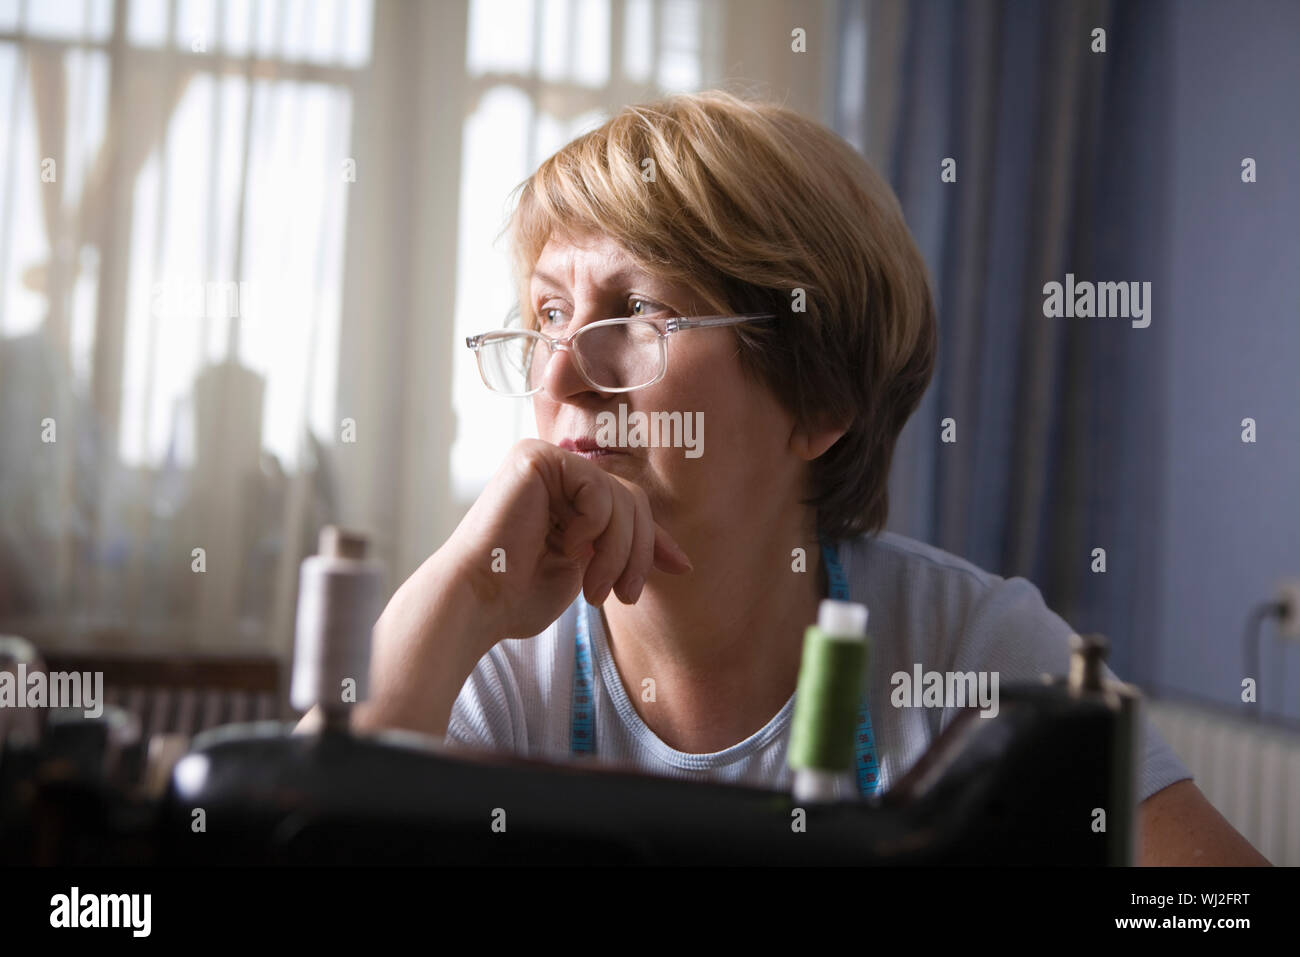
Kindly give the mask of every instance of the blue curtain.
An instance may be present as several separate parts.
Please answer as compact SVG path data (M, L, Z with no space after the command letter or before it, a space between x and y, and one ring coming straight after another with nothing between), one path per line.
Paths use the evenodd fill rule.
M1167 218L1158 186L1166 172L1169 11L1165 3L1062 2L842 0L835 123L892 183L930 270L940 323L940 350L932 386L900 439L890 484L890 529L931 543L1003 576L1025 576L1040 587L1048 604L1081 632L1102 632L1112 641L1111 664L1127 680L1148 681L1157 657L1165 339L1170 321L1139 329L1122 319L1051 319L1043 315L1043 285L1052 280L1149 281L1158 290ZM956 443L942 443L940 422L955 419ZM956 160L956 183L941 181L941 163ZM1092 571L1095 548L1105 549L1106 573ZM1093 30L1105 29L1106 52L1093 52Z

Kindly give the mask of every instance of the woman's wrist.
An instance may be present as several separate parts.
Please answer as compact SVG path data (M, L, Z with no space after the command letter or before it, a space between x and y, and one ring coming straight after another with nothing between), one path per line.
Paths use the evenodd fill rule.
M480 659L501 639L491 613L496 604L487 590L492 584L475 575L465 557L445 546L430 557L425 564L402 588L413 587L420 632L424 642L434 645L467 676Z
M474 558L461 552L450 540L428 560L428 588L440 591L440 614L454 621L458 632L464 636L463 647L472 656L471 667L507 634L495 615L501 606L501 576L491 572L487 560L475 564Z

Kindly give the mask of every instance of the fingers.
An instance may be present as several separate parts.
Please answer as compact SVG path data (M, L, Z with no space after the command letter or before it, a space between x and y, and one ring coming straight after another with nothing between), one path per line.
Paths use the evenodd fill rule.
M693 566L685 553L666 531L656 524L655 528L654 549L654 566L663 571L673 574L682 574L693 571Z
M646 578L653 564L654 554L655 525L647 496L644 491L633 486L624 488L632 503L633 513L632 541L627 562L615 585L615 593L621 602L628 604L634 603L640 596Z
M579 456L562 452L565 457L560 466L562 500L557 503L552 496L552 505L560 510L562 552L567 558L578 560L585 558L608 527L614 510L614 490L605 473L597 467L584 468L590 464Z
M655 522L647 494L636 485L615 477L581 456L549 446L542 453L557 466L554 485L548 481L555 526L547 541L571 561L589 561L583 580L584 593L591 604L601 604L613 590L624 604L636 601L653 567L670 574L683 574L694 570L689 559L670 534Z
M584 577L584 588L588 601L594 605L602 604L629 564L634 537L635 509L631 494L619 484L611 487L611 505L608 522L604 530L594 543L595 552Z

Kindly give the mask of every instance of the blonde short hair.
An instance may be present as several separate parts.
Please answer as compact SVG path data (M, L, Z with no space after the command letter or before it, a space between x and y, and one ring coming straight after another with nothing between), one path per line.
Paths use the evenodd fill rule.
M786 108L709 90L625 108L598 128L575 139L550 157L519 188L509 230L523 321L536 323L527 299L530 275L551 234L600 233L618 242L641 267L661 279L693 288L716 313L776 312L778 321L734 326L745 371L768 386L799 423L848 427L845 435L812 464L806 504L816 508L819 528L838 539L880 530L887 520L889 467L897 437L929 385L938 335L926 269L891 188L849 144L827 128Z

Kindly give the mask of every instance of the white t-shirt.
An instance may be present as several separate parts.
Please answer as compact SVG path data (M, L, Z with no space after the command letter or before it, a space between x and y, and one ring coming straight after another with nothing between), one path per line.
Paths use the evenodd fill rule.
M1024 578L1002 579L952 554L887 531L839 544L838 553L852 600L866 604L870 612L868 696L882 793L918 760L959 709L893 705L891 676L900 671L913 676L918 663L924 672L999 672L999 689L1016 682L1038 682L1043 674L1064 675L1068 670L1070 626L1046 607L1038 589ZM560 618L537 637L500 641L477 665L454 702L446 738L448 745L498 749L522 756L558 761L574 760L570 752L571 702L579 596ZM673 778L732 782L787 791L792 784L786 754L794 705L794 694L762 729L723 751L701 754L678 752L659 739L637 714L610 653L600 614L593 608L587 617L590 629L595 712L595 738L594 759L603 765L622 765ZM1138 776L1138 801L1192 774L1145 719L1143 757Z

